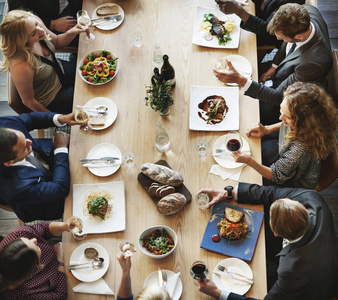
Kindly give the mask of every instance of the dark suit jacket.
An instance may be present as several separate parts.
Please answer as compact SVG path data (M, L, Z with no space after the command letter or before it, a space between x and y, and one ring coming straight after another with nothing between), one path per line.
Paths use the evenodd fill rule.
M7 167L3 165L0 166L0 196L1 202L11 205L15 213L22 221L27 222L38 220L51 220L61 218L64 210L64 199L68 195L70 187L70 178L68 154L60 153L54 156L53 152L53 148L51 140L41 139L33 139L29 132L34 129L41 129L55 126L53 122L54 113L33 112L28 114L23 114L19 116L5 117L0 117L0 127L10 128L21 131L27 138L33 141L32 146L33 150L37 151L48 164L53 172L53 179L46 178L45 174L38 169L26 166L15 166Z
M253 81L251 85L245 94L276 106L279 106L282 101L284 90L295 81L310 82L315 82L326 86L326 77L333 65L332 53L330 43L327 26L318 9L310 5L303 5L310 12L311 21L315 28L315 33L313 37L309 42L295 50L292 54L286 57L285 49L287 43L283 42L273 61L278 67L276 68L273 80L273 86L271 88L257 82Z
M271 186L260 186L252 184L240 183L238 191L238 203L263 204L270 204L277 199L286 198L299 201L306 207L309 213L309 228L301 240L293 244L288 245L279 253L280 259L278 270L278 279L275 284L264 298L266 300L298 300L302 299L311 300L323 300L330 299L330 289L335 282L333 278L337 275L338 247L332 214L324 199L316 192L312 190L287 188L283 188ZM233 300L254 299L231 293L228 300Z

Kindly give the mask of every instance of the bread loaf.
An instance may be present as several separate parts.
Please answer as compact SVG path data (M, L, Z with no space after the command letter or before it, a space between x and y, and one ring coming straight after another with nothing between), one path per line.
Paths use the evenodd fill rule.
M105 5L100 7L96 10L96 14L99 16L103 16L114 15L118 14L119 9L117 5Z
M161 165L150 163L144 163L141 167L141 172L150 178L158 182L169 185L174 186L178 186L182 184L183 182L183 178L181 174L180 173L169 168Z
M186 197L183 194L179 193L173 193L164 197L158 202L157 207L158 212L164 215L171 215L176 213L184 207L187 201Z
M165 196L175 192L175 188L171 186L165 184L157 183L153 183L149 186L148 193L149 191L149 195L161 198Z

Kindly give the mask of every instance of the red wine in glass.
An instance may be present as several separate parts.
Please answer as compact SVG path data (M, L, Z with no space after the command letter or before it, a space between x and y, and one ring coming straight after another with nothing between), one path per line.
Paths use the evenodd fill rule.
M191 268L190 273L193 279L197 280L202 281L207 278L208 273L208 269L205 263L201 261L198 261L194 262Z
M231 152L235 152L239 150L241 148L241 144L239 140L235 139L230 139L227 143L226 145L227 149Z

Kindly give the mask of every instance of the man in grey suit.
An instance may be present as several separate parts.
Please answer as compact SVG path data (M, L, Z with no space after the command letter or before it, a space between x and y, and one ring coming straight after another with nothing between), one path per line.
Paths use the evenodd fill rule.
M318 9L310 5L286 4L279 8L269 23L267 28L270 34L275 34L278 40L283 40L283 44L275 56L271 66L260 78L260 83L251 80L238 73L229 61L229 69L225 72L220 72L214 69L214 73L219 80L225 83L236 83L245 90L245 95L261 100L260 107L261 122L265 125L278 122L279 114L279 106L282 101L284 90L295 81L319 83L325 87L327 84L326 77L332 67L333 61L327 26ZM270 79L272 80L272 87L263 84Z
M233 196L239 203L260 204L271 205L270 212L270 226L275 236L283 238L280 247L281 251L275 253L279 259L276 280L263 300L297 300L301 299L312 300L329 300L334 294L333 288L337 283L338 244L334 226L332 213L323 198L316 191L304 189L286 188L271 186L259 186L254 184L240 183ZM199 283L199 290L219 300L243 300L254 299L223 290L222 292L210 279ZM230 199L231 187L227 186L225 191L206 189L199 191L209 193L212 197L209 207L220 201ZM266 239L267 247L269 247L270 241Z

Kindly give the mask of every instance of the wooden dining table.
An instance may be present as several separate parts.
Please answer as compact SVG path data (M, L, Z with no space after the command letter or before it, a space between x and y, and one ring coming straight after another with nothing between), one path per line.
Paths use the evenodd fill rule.
M63 233L63 244L66 267L69 263L71 254L79 245L90 242L97 243L106 248L110 259L109 268L103 278L110 288L117 294L122 272L116 257L120 254L119 244L127 240L137 245L140 233L146 228L155 225L165 225L171 227L176 233L178 238L177 247L173 253L166 258L154 259L147 256L139 250L132 256L131 276L133 292L135 296L141 291L147 276L159 268L179 272L183 287L181 299L186 300L211 298L199 292L190 275L190 267L195 260L203 260L208 267L210 279L216 264L228 256L203 249L200 244L212 210L200 210L194 201L194 197L201 188L223 189L227 185L237 186L238 181L228 179L224 181L221 177L210 173L211 166L216 164L211 154L212 144L227 131L194 131L189 129L190 89L192 85L221 87L212 72L216 59L231 54L238 54L248 58L253 68L252 78L257 81L256 35L240 29L239 47L235 49L225 49L204 47L193 44L192 40L197 6L216 8L214 0L83 0L83 8L91 15L97 6L107 2L114 2L124 10L125 18L120 26L112 30L101 30L94 27L89 27L96 39L91 43L83 43L81 34L78 52L78 63L86 54L98 49L110 51L119 58L119 69L115 78L109 83L102 85L91 85L82 80L77 70L75 86L74 104L83 105L94 97L107 97L116 103L118 112L115 122L105 130L95 130L87 135L82 134L78 126L72 127L69 154L72 187L65 203L64 220L73 215L73 184L91 184L120 181L124 182L126 228L122 231L106 233L90 234L83 240L75 240L70 233ZM159 214L154 201L150 198L137 179L142 164L148 162L153 163L163 159L175 170L182 174L185 185L192 195L192 201L174 215L166 216ZM176 74L176 85L173 91L174 104L168 116L162 117L150 107L145 105L146 86L149 82L153 73L152 58L155 44L159 44L163 54L167 54ZM80 164L79 158L86 158L88 153L96 144L109 143L118 147L122 153L131 152L135 153L135 165L129 168L122 164L114 174L104 177L96 176ZM248 263L253 272L254 283L246 295L260 299L266 295L266 271L264 225L262 225L253 257ZM258 100L246 97L240 89L239 96L239 132L244 138L247 127L260 119ZM114 299L114 296L74 293L72 288L80 283L70 271L66 271L68 284L68 299ZM171 146L169 151L162 153L156 149L154 141L157 122L161 121L170 138ZM239 181L261 184L261 177L251 168L245 166ZM261 156L260 139L247 138L253 158L259 161ZM195 142L203 137L210 145L206 156L200 156L195 149ZM141 32L143 36L143 45L139 48L133 47L132 36L133 32ZM262 212L262 205L239 205ZM249 0L250 5L244 7L254 15L254 4Z

